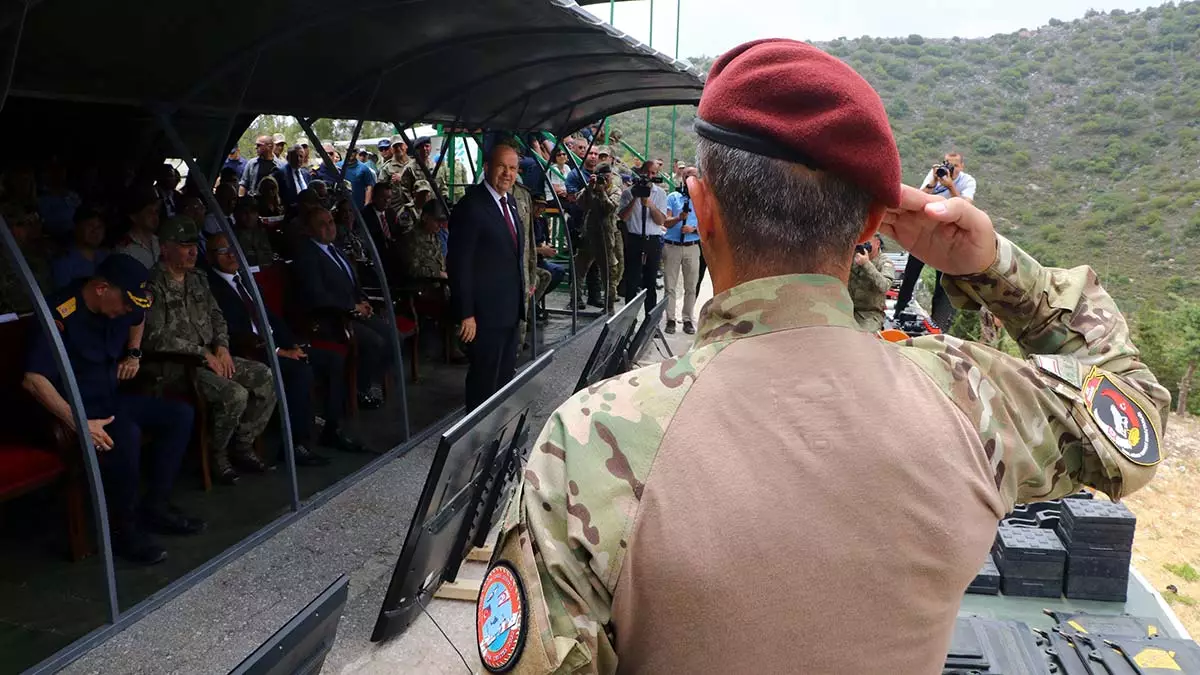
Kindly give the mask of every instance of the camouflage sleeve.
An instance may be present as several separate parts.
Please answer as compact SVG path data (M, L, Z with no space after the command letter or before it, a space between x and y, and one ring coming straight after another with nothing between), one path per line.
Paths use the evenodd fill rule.
M143 340L143 347L146 351L155 352L193 355L203 357L205 353L203 347L178 336L174 328L168 321L168 313L172 316L181 309L177 307L170 312L166 310L173 304L165 288L152 280L148 286L155 303L147 313L145 332Z
M864 264L855 266L857 269L865 278L866 283L876 291L882 293L886 292L891 286L892 280L885 276L871 261Z
M943 283L956 305L967 308L987 307L1004 321L1028 358L1019 360L987 347L948 336L929 336L908 341L903 353L923 368L961 409L977 429L1005 504L1061 497L1087 484L1118 500L1150 481L1162 456L1161 437L1170 396L1139 359L1122 316L1090 268L1047 269L1008 240L998 236L997 258L992 267L977 275L945 278Z
M616 210L620 204L623 191L621 187L610 183L610 187L606 195L605 212L610 213Z
M228 327L226 320L207 283L207 280L201 279L203 286L203 290L209 306L209 314L213 330L213 348L223 347L228 349L229 345Z
M528 632L511 672L520 675L580 673L614 674L618 664L611 615L614 592L630 542L646 481L662 439L694 377L725 347L719 342L650 367L639 369L592 387L572 397L551 416L532 449L520 488L508 505L492 566L507 564L514 568L525 590Z

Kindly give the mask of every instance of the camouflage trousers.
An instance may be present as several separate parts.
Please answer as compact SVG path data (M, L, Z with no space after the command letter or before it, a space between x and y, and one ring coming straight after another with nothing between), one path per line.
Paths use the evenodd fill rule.
M550 272L540 268L536 268L535 273L537 278L536 283L535 293L533 297L533 302L527 310L525 318L519 321L517 346L519 356L525 343L529 323L536 320L536 306L548 288L552 278Z
M860 329L869 332L877 332L883 329L884 326L885 314L883 310L876 310L870 309L864 310L855 308L854 313L854 317Z
M231 379L223 378L206 368L198 370L198 389L208 406L211 428L211 447L217 457L225 456L231 446L240 449L251 447L267 425L275 408L276 400L271 371L267 366L260 362L234 357L235 373Z
M600 267L602 277L607 270L607 286L608 290L607 301L610 311L619 293L619 288L624 272L624 251L623 238L620 231L615 225L599 224L590 224L586 233L584 245L575 253L574 272L580 279L584 279L593 263L603 264L607 260L607 269ZM582 293L584 284L578 284L578 292Z

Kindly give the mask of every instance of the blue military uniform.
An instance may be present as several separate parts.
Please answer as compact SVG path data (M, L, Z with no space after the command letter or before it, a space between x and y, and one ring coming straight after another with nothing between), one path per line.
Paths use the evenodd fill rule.
M87 420L114 418L104 429L114 442L111 450L97 452L113 533L114 550L136 560L149 563L165 560L165 552L139 533L138 515L151 530L182 535L200 530L204 524L169 511L167 503L191 434L194 414L192 407L179 401L134 395L119 390L117 373L118 363L124 357L130 328L143 322L150 298L123 290L129 297L134 309L123 316L114 318L89 310L83 296L86 280L79 280L47 298L76 379ZM35 330L27 360L27 372L43 375L62 393L63 387L54 361L52 344L40 330ZM127 289L130 282L115 279L133 273L144 291L145 268L133 258L118 254L107 259L97 271L97 276L114 277L110 284ZM147 456L152 462L146 494L139 502L143 430L153 437Z

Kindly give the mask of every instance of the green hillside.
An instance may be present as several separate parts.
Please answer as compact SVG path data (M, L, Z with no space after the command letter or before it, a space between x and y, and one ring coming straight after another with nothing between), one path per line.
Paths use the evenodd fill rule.
M999 229L1047 264L1066 267L1091 264L1132 322L1145 360L1174 393L1200 355L1200 95L1200 1L1130 12L1095 13L1071 21L1051 20L1048 26L980 39L870 38L841 39L819 45L850 64L879 91L888 109L901 154L906 184L917 184L932 164L951 148L965 154L967 170L978 179L977 203L991 214ZM671 108L652 111L650 156L669 159ZM612 123L640 153L645 142L645 112L634 112L615 117ZM675 156L694 161L693 107L680 108ZM704 56L691 61L706 71L713 59ZM1193 398L1189 407L1200 414L1200 399ZM969 316L955 327L965 333Z
M887 104L902 158L906 183L916 184L946 150L959 149L979 184L977 203L994 215L1001 230L1047 263L1062 266L1091 263L1127 311L1135 311L1172 293L1191 295L1200 289L1200 49L1200 1L1133 12L1093 13L1069 23L1053 19L1048 26L980 39L869 38L842 39L820 45L851 65L875 86ZM670 108L655 110L651 126L651 155L669 157ZM644 146L645 115L640 112L621 116L613 123L639 152ZM690 124L695 109L682 107L675 155L688 160L695 154ZM712 59L693 59L704 68Z

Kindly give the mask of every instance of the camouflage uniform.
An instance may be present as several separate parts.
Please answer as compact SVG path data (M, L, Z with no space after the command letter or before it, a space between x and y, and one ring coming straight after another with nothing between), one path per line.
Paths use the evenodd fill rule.
M436 233L428 233L421 226L420 216L410 207L398 213L400 247L403 261L403 272L406 277L420 279L437 278L446 272L446 262L441 250L440 241Z
M464 196L468 181L465 163L461 161L455 161L453 181L448 180L449 174L448 159L442 161L436 176L437 187L442 196L447 199L448 204L454 204ZM450 182L454 183L453 189L450 186Z
M270 266L274 261L274 254L267 231L258 227L254 227L247 229L237 229L236 235L250 265L262 268Z
M637 628L613 622L625 608L652 614L655 608L621 585L638 578L628 565L645 574L647 558L666 524L645 522L647 512L663 512L672 497L673 514L722 496L698 492L745 469L736 457L716 455L733 472L718 479L706 478L707 465L696 467L694 495L662 492L665 465L688 467L696 460L682 439L699 442L683 421L725 416L733 438L782 412L767 409L760 420L743 421L718 402L746 411L772 407L772 397L757 391L725 391L719 372L732 373L753 349L771 348L785 360L824 330L823 352L854 348L876 359L852 380L795 382L792 397L811 401L794 419L819 411L831 392L865 392L887 384L880 369L909 373L908 383L946 412L935 429L968 441L970 448L929 447L933 455L894 458L888 468L913 466L902 479L914 494L890 497L906 511L892 520L917 518L914 499L931 502L961 486L922 473L919 467L972 472L977 494L967 496L973 516L992 524L1017 502L1057 498L1089 484L1118 499L1145 485L1155 473L1170 396L1138 358L1125 321L1090 268L1047 269L1000 236L993 266L978 275L945 278L945 286L957 305L973 310L985 304L1001 318L1029 357L1026 361L942 334L889 343L856 332L850 295L841 281L817 275L788 275L748 281L715 297L703 311L694 348L680 357L621 375L576 394L554 412L534 444L522 482L507 508L493 564L508 563L524 585L527 635L511 673L607 673L641 666L625 649L638 639ZM754 621L754 605L729 618L724 613L755 585L714 560L751 566L766 558L776 593L843 581L844 574L872 574L863 566L847 572L836 564L816 570L819 579L807 578L794 560L769 555L788 542L755 540L758 551L718 550L736 531L728 523L708 541L667 562L676 599L705 606L715 625ZM776 472L790 462L815 481L777 499L782 510L830 477L849 482L844 466L870 467L880 453L874 448L842 447L823 438L780 438L782 452L759 454L763 447L748 446L754 462ZM1096 421L1091 408L1095 367L1120 386L1154 436L1155 453L1137 464ZM934 510L928 516L952 548L959 538L973 537L975 550L956 563L965 587L990 548L994 531L966 532L960 514ZM961 590L944 583L924 585L940 594L939 621L949 635ZM719 506L754 529L765 514L744 503ZM860 596L888 589L842 588L847 603L881 601ZM866 536L883 514L871 510L855 533ZM817 420L832 435L850 419ZM948 553L939 549L925 555L926 564L938 565ZM887 550L890 542L868 539L862 545ZM725 574L728 588L703 585ZM707 635L690 623L693 645ZM769 632L791 629L758 623L754 627ZM778 653L795 654L795 645L778 644ZM870 426L874 409L856 419ZM806 364L826 358L818 352ZM858 503L849 495L842 506Z
M511 192L512 200L516 206L522 232L522 241L524 245L521 256L521 261L523 285L526 294L525 299L527 306L525 317L519 321L518 330L518 355L524 344L532 307L529 303L536 285L537 259L535 247L532 217L533 205L533 195L530 189L519 183L514 185Z
M0 249L0 313L15 313L22 314L32 312L34 303L30 292L26 287L17 270L10 260L7 252ZM52 290L50 264L45 254L39 247L27 245L21 247L21 251L37 282L41 293L45 294Z
M389 202L389 206L396 210L399 213L405 202L404 190L397 183L393 182L391 177L401 175L406 165L399 162L393 159L388 159L380 165L379 178L381 182L387 182L393 186L393 188Z
M585 188L577 202L584 213L584 242L575 253L574 270L581 280L585 278L592 263L607 260L608 287L607 310L612 312L624 271L624 242L617 223L617 215L622 193L620 181L614 174L610 174L608 186L602 197L597 197L591 188ZM578 293L583 294L583 284L579 284ZM582 306L582 295L576 301Z
M190 270L182 283L173 282L162 265L152 268L148 287L154 300L154 308L148 314L143 346L147 351L202 356L210 350L230 345L226 321L209 287L205 274L198 270ZM234 357L235 372L232 379L223 378L205 366L197 369L198 392L207 402L212 425L210 443L218 468L227 467L229 450L239 454L251 452L254 441L261 435L272 415L276 401L270 368L260 362ZM149 362L142 368L148 375L156 378L158 390L183 388L184 370L176 364Z
M881 254L864 265L852 264L848 285L848 290L854 306L854 317L861 329L872 332L881 330L884 325L886 302L886 293L892 286L895 276L894 263L886 256Z
M428 179L418 163L416 157L410 157L408 163L404 165L400 173L400 190L393 189L394 201L396 193L400 193L401 197L400 202L415 204L415 197L418 192L426 189L433 190ZM443 192L443 187L439 185L438 191Z

